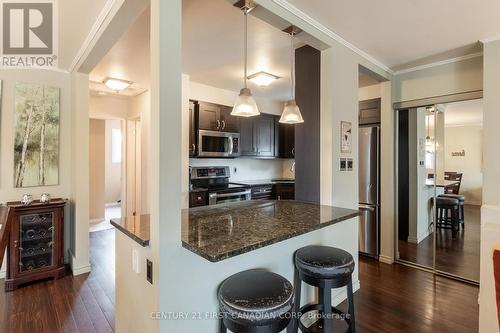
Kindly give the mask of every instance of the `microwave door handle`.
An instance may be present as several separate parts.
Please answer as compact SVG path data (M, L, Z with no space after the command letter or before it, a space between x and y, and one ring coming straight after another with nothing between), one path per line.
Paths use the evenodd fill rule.
M229 142L229 150L228 154L232 155L233 153L233 147L234 143L233 138L231 135L228 139L230 140L228 140Z

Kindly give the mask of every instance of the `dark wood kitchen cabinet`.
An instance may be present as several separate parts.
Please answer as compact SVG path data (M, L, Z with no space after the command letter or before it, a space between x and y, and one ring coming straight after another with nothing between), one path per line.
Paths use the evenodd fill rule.
M261 114L255 121L254 125L257 145L257 152L258 156L269 157L274 157L275 153L275 117L271 115Z
M189 157L193 157L197 156L197 140L196 121L197 115L198 102L194 101L190 101L189 104Z
M283 124L279 123L279 117L277 117L276 122L276 127L277 131L276 136L277 140L276 149L276 157L283 158L288 158L290 159L295 158L295 125L291 124Z
M9 211L9 222L10 226L9 239L7 250L8 261L7 268L7 276L5 280L5 291L12 291L22 284L48 278L59 278L65 275L64 256L64 209L66 201L59 199L54 199L49 203L42 203L36 201L29 205L24 205L19 202L8 203Z
M256 156L257 152L256 137L254 131L254 119L251 117L247 118L242 118L240 121L240 148L241 156Z
M295 184L293 183L277 183L279 184L275 184L275 196L277 200L295 200Z
M267 114L260 114L259 116L246 118L242 118L240 122L240 148L242 156L273 157L275 156L275 116Z
M218 131L231 132L239 132L239 125L240 121L239 117L231 116L232 107L224 106L206 102L199 102L198 114L199 122L199 129L204 130Z

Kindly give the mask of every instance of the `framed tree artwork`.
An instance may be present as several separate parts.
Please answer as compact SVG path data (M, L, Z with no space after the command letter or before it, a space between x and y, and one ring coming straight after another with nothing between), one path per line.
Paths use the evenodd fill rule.
M60 88L39 84L17 83L15 87L15 116L14 161L14 184L15 188L26 187L57 185L59 181L59 136L60 114Z
M351 153L352 151L352 124L351 122L341 121L341 153Z

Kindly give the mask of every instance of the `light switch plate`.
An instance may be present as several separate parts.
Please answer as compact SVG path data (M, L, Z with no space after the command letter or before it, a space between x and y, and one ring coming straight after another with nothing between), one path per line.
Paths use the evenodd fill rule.
M132 267L133 271L137 274L140 274L140 263L138 250L134 249L132 251Z

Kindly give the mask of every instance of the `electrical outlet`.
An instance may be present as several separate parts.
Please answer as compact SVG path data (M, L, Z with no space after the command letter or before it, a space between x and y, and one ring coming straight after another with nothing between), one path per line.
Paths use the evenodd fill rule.
M148 258L146 262L147 264L147 281L153 284L153 264Z

